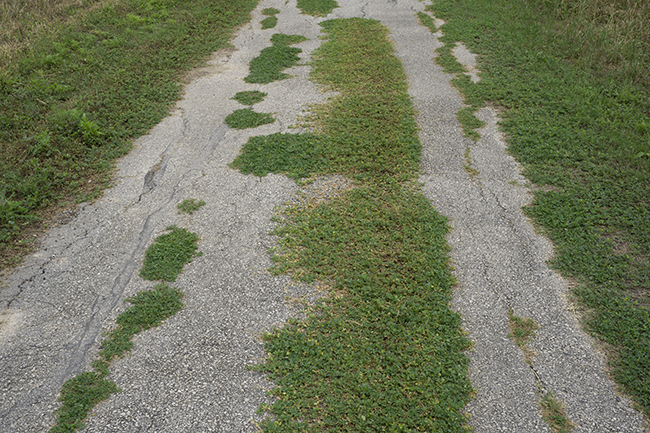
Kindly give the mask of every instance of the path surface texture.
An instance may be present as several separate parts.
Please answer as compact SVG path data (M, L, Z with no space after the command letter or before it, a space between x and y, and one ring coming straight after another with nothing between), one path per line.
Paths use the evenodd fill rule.
M124 299L154 285L138 276L146 248L172 224L199 234L201 255L193 260L173 284L184 291L184 308L160 326L138 334L132 354L112 362L110 378L123 390L92 409L85 432L255 432L259 405L270 400L265 391L274 386L260 373L247 369L265 356L260 335L301 312L290 299L317 296L313 287L293 283L288 276L273 277L266 270L271 264L267 250L274 245L272 215L300 188L285 175L248 176L228 167L250 136L302 130L294 127L311 104L323 102L328 96L308 79L310 67L302 64L286 71L292 78L265 84L246 84L249 62L270 44L271 34L304 35L308 40L297 44L303 64L320 44L321 20L356 17L376 19L389 28L395 51L409 78L409 91L417 110L423 151L421 178L423 191L452 227L448 240L458 284L453 303L473 344L469 373L476 395L466 409L475 432L548 432L539 407L540 392L551 390L564 404L577 432L644 432L644 420L617 391L604 371L605 363L570 311L565 296L568 284L545 265L553 252L550 244L536 233L520 209L532 199L514 161L506 152L494 111L484 108L478 114L486 123L477 142L464 138L455 114L463 103L450 78L432 59L440 42L415 16L426 4L415 0L341 0L330 16L317 18L300 14L295 0L262 0L250 23L239 30L230 51L215 53L208 66L195 72L183 98L167 119L135 143L134 151L119 161L114 184L97 203L83 204L49 231L40 249L3 281L0 296L0 432L46 432L53 424L62 383L85 370L95 361L104 334L115 327L116 317L127 308ZM243 106L230 98L243 90L259 90L269 94L254 110L274 114L276 123L235 131L224 124L224 117ZM508 311L534 319L540 327L529 347L536 353L530 366L508 334ZM176 204L187 198L203 199L207 204L194 214L179 214ZM280 9L276 28L261 30L262 8ZM467 146L477 175L465 170ZM460 60L470 65L473 56L466 54Z

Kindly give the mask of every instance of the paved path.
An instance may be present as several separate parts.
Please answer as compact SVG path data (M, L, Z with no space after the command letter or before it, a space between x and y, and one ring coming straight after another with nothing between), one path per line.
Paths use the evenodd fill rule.
M62 382L88 369L102 339L124 307L123 299L153 285L137 276L146 247L172 223L198 233L203 256L194 259L175 284L185 292L185 308L159 327L137 335L132 355L111 364L111 377L123 391L94 409L84 432L254 432L256 411L271 383L245 367L264 356L260 334L299 312L291 298L316 296L312 288L291 283L287 277L272 277L264 271L270 264L266 250L273 245L271 215L298 189L294 182L276 174L257 179L227 168L249 136L294 131L291 127L307 105L323 101L325 97L308 79L309 66L291 68L292 79L264 85L245 84L249 61L268 45L272 33L303 34L310 40L299 44L304 61L319 44L319 19L299 14L294 0L263 0L250 23L239 31L232 51L216 53L209 66L197 72L173 114L136 143L135 149L120 161L116 185L94 204L85 204L48 233L41 248L10 276L0 290L0 432L41 432L51 427ZM643 420L615 390L603 371L604 363L567 309L566 283L544 265L552 253L549 243L537 235L519 209L531 200L513 160L506 155L493 112L485 108L479 115L488 123L477 143L465 139L454 115L463 102L432 58L438 41L414 16L425 4L414 0L339 0L340 7L328 17L361 17L377 19L390 28L398 57L403 61L418 115L424 149L421 179L425 193L440 212L449 217L453 228L449 240L459 285L454 302L475 345L471 353L470 377L478 395L467 408L476 432L547 432L537 402L539 385L550 390L566 404L569 416L578 426L576 432L643 432ZM255 110L277 113L278 122L251 130L234 131L223 125L224 117L242 106L229 98L241 90L262 90L269 95ZM507 309L536 320L541 327L531 347L538 353L531 369L514 343L507 338ZM261 31L261 8L275 7L281 10L277 28ZM176 204L186 198L204 199L207 204L193 215L177 214ZM463 167L467 145L479 175L472 179Z

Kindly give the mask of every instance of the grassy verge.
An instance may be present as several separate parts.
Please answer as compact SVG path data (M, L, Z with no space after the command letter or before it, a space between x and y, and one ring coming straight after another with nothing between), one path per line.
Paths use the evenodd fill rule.
M279 171L295 178L326 174L342 174L356 181L356 186L327 202L309 200L284 210L277 232L281 246L274 254L274 273L288 273L303 281L321 280L332 285L332 296L313 307L305 321L295 321L265 337L268 359L259 369L268 373L277 385L272 392L278 399L268 410L275 416L262 423L266 432L303 431L466 431L463 409L472 390L467 377L468 360L462 352L471 345L460 330L460 317L449 309L453 279L449 268L446 240L447 224L417 188L420 146L403 70L387 38L387 30L374 20L351 19L322 22L329 39L313 55L312 79L340 94L327 104L316 107L310 120L319 132L304 135L282 134L251 138L233 165L258 175Z
M99 353L99 359L92 363L93 371L82 373L67 381L62 387L60 399L62 405L55 413L57 420L49 433L70 433L83 428L89 411L100 402L109 398L112 394L120 391L116 384L108 379L110 363L115 359L122 357L133 348L132 337L138 333L159 325L182 309L182 292L177 288L171 288L164 284L158 284L151 290L143 291L125 300L133 305L119 315L116 321L118 327L106 335ZM158 237L145 253L145 262L141 272L141 277L151 280L174 281L183 268L195 255L198 235L173 226L168 228L172 232ZM201 206L193 202L195 210Z
M620 51L617 60L604 54L624 35L608 33L611 28L594 17L590 2L530 2L526 0L469 0L462 2L439 0L430 8L436 16L449 22L441 28L448 42L462 41L479 56L482 82L458 86L478 103L489 101L503 108L501 127L508 137L509 150L525 167L525 175L536 185L534 202L526 211L555 243L556 255L551 264L565 275L576 278L581 284L573 292L575 299L584 309L584 323L587 329L609 344L611 373L624 390L631 395L645 414L650 416L650 223L650 156L650 89L647 78L648 33L631 31L648 24L645 2L593 2L603 17L607 8L616 11L615 16L628 16L630 46L642 47L640 51ZM583 29L587 26L600 35L598 39L575 47L575 28ZM586 5L584 12L573 7L578 3ZM640 63L647 65L640 70L632 65ZM551 7L556 3L564 5L564 9Z
M131 139L144 133L166 116L170 105L181 95L179 81L190 68L197 65L215 50L226 47L234 27L247 21L257 1L197 0L178 2L171 0L144 1L136 0L117 0L109 2L92 1L80 6L63 1L45 4L41 1L21 2L19 15L16 1L4 2L1 9L3 14L13 7L9 22L16 30L4 35L3 49L0 61L0 256L3 266L13 263L19 254L29 248L30 231L39 227L38 222L56 210L52 206L96 197L107 186L114 159L128 151ZM29 16L46 18L48 30L42 32L23 18Z

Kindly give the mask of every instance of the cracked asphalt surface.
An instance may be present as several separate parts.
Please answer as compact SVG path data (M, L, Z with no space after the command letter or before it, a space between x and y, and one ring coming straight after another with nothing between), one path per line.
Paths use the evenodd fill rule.
M137 141L133 152L119 161L115 184L98 202L81 205L48 232L40 248L7 278L0 290L0 432L42 432L52 427L61 384L90 367L104 334L114 326L117 315L125 309L124 299L154 285L137 276L147 247L172 223L199 234L202 256L194 259L175 283L185 294L183 310L157 328L138 334L132 354L112 364L110 377L123 390L95 408L88 419L87 432L253 432L260 417L256 412L272 383L246 366L265 357L260 334L301 313L296 299L314 299L317 290L265 272L271 263L266 250L274 245L271 216L299 190L293 181L279 174L258 178L228 168L249 136L301 131L296 124L309 105L325 101L328 96L308 80L309 66L303 64L287 71L293 78L264 85L245 84L249 61L268 45L273 33L302 34L309 40L298 44L304 64L320 43L318 22L331 18L365 17L378 20L390 29L397 56L402 60L418 115L423 152L421 179L425 193L438 211L449 218L452 230L448 238L458 283L453 304L475 346L470 352L470 377L477 396L466 408L475 432L547 432L539 407L539 389L552 391L564 404L577 432L645 432L644 419L616 389L604 371L605 361L578 324L566 300L567 283L545 265L553 253L550 243L536 234L521 210L532 198L498 130L496 112L485 108L478 114L486 123L478 143L465 138L455 116L463 101L432 57L440 42L415 17L426 5L416 0L339 0L340 7L323 19L299 14L295 0L262 0L249 24L238 30L232 50L215 53L208 66L194 72L185 95L167 119ZM230 130L222 120L242 105L230 99L242 90L260 90L269 94L255 111L275 113L277 122L248 130ZM509 337L507 310L535 320L541 326L530 346L537 353L531 367ZM178 214L176 204L187 198L203 199L207 204L192 215ZM277 28L261 30L262 8L279 8ZM473 56L461 47L454 51L460 61L472 67ZM471 176L463 167L468 146L477 176Z

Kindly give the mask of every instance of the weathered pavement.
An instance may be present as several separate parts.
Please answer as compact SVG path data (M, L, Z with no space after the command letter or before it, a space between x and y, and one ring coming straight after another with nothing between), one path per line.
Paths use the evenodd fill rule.
M195 258L175 284L185 293L183 310L159 327L137 335L132 355L111 364L111 378L124 390L93 409L85 432L176 432L183 431L240 432L255 431L256 411L271 383L245 366L265 356L260 334L299 312L289 298L315 295L313 288L291 283L287 277L272 277L264 271L271 265L266 250L273 245L271 216L298 188L285 176L248 177L227 167L249 136L289 131L305 108L326 98L308 79L309 66L298 66L288 71L294 78L265 85L244 84L250 60L259 54L274 33L303 34L310 40L299 44L304 61L319 44L320 20L299 14L294 0L263 0L250 23L237 33L234 51L217 53L209 66L195 73L195 78L171 116L138 141L134 150L120 161L116 184L97 203L81 205L75 216L50 230L40 250L14 272L0 291L0 432L45 432L53 423L58 394L64 381L89 368L104 333L113 327L127 297L153 286L137 276L146 247L172 223L199 234L202 256ZM472 341L470 378L478 396L466 407L476 432L549 432L540 415L538 389L551 390L565 405L577 432L643 432L643 419L616 390L603 371L605 364L568 310L564 295L567 284L544 265L553 252L549 243L537 235L519 209L531 200L514 161L508 156L496 126L496 114L487 108L479 113L488 124L477 143L464 138L455 116L463 101L432 58L438 41L414 16L425 5L415 0L341 1L329 18L365 17L379 20L388 27L409 78L410 92L417 109L423 147L422 188L438 211L450 218L452 255L459 284L454 301ZM269 95L255 110L276 113L277 123L237 132L226 127L222 120L241 105L229 98L241 90L262 90ZM508 336L507 310L535 320L541 326L530 347L537 353L531 368ZM203 199L207 204L193 215L178 215L175 204L187 198ZM278 27L261 31L261 8L280 8ZM463 167L467 145L479 175L472 178Z

